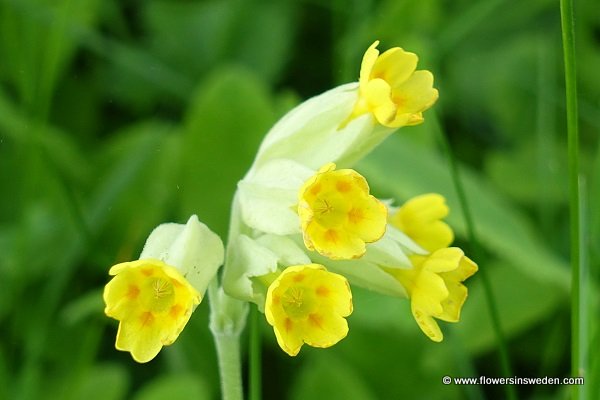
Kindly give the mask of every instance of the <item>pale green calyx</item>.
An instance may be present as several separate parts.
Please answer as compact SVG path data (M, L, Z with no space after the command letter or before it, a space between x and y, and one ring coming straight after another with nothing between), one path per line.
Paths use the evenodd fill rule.
M199 221L196 215L192 215L186 224L168 223L161 224L152 231L145 244L139 259L156 259L176 268L190 283L199 293L204 294L209 283L215 275L219 267L223 264L224 256L224 248L221 239L204 224Z
M261 311L263 309L270 277L278 273L280 266L296 265L310 262L309 258L298 244L286 236L265 234L255 238L242 234L230 240L227 257L227 267L224 272L223 285L227 293L237 298L256 303Z
M254 163L247 176L251 178L255 171L270 161L276 159L285 159L292 160L313 170L317 170L323 165L330 162L336 163L340 168L349 167L364 156L397 129L378 125L369 115L363 115L345 124L358 98L358 82L339 86L320 95L307 100L286 114L267 134L260 147Z
M314 171L293 160L285 159L274 159L257 168L253 173L238 183L238 192L242 218L244 223L251 228L267 233L282 235L300 233L300 225L298 221L298 214L294 208L297 204L298 190L302 183L312 175Z

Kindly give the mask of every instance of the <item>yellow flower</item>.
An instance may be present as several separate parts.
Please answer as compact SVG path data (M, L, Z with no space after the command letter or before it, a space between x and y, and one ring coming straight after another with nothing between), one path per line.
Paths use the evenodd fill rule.
M407 201L390 219L390 223L402 231L423 248L430 252L447 247L452 243L454 236L452 229L445 223L440 220L448 215L449 210L445 202L445 198L438 194L424 194L413 198Z
M405 287L411 301L411 307L412 313L421 330L432 340L438 342L443 341L443 335L434 317L448 322L459 322L460 312L468 293L467 288L461 283L474 274L479 269L473 261L466 257L460 248L443 248L428 256L412 256L411 260L414 265L414 269L388 269L401 283Z
M384 204L369 194L369 187L365 178L352 169L335 170L335 164L329 163L324 166L312 177L306 181L299 191L298 213L300 217L304 243L309 250L314 250L331 259L349 259L361 257L366 251L365 243L369 243L379 240L385 232L387 210Z
M199 304L201 295L177 270L161 261L152 259L143 259L135 261L117 264L110 269L109 274L115 277L106 285L104 291L105 311L106 315L120 321L116 341L116 349L124 351L129 351L137 362L143 363L152 360L164 346L172 344L186 325L195 306Z
M343 276L329 272L320 264L309 264L288 267L275 279L268 289L265 306L265 313L268 323L273 326L278 343L283 350L291 356L296 356L304 343L314 347L324 348L332 346L344 338L348 332L348 326L345 318L352 313L352 296L348 282Z
M434 104L438 98L438 92L433 86L433 75L428 70L421 70L415 71L418 59L416 55L397 47L388 50L380 55L377 48L379 41L375 41L364 54L361 66L359 82L359 96L349 120L366 113L372 113L378 122L385 126L395 128L408 125L416 125L423 122L422 112L426 110Z

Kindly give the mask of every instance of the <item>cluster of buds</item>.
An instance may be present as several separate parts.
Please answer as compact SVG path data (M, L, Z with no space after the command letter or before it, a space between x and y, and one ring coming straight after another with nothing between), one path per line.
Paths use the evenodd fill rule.
M351 285L356 285L388 295L410 299L413 316L423 332L434 341L441 341L443 336L435 319L457 322L468 291L462 282L477 271L477 267L459 248L449 247L454 237L451 229L442 219L449 213L444 198L436 193L417 196L399 207L371 195L367 179L351 167L399 128L424 122L423 113L436 102L438 96L430 71L416 70L417 56L398 47L379 54L376 41L364 54L358 82L340 86L304 102L284 116L267 134L249 171L239 183L232 207L231 227L225 254L220 239L193 216L186 226L167 224L159 226L150 236L139 261L115 265L109 272L116 277L105 288L106 314L120 321L117 349L130 351L137 361L147 361L155 356L162 346L172 343L183 328L224 258L222 286L226 295L256 304L274 330L279 345L289 356L297 355L304 343L316 347L330 347L345 337L349 330L347 320L353 309Z

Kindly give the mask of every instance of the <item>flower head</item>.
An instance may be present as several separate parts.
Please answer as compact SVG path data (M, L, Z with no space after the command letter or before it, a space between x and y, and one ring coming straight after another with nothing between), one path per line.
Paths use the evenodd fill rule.
M133 359L139 362L148 362L156 356L162 347L173 343L185 326L193 310L200 302L209 282L213 278L224 258L224 249L220 238L193 215L186 224L165 223L160 225L152 231L146 242L139 260L115 265L109 270L109 275L114 276L104 289L105 314L120 321L116 342L116 349L131 352Z
M329 163L321 168L315 175L306 181L299 191L298 213L300 217L304 243L309 250L314 250L331 259L349 259L361 257L366 251L365 243L371 243L381 238L385 232L387 213L385 205L369 193L369 188L365 178L352 169L335 170L335 164Z
M377 48L379 41L375 41L364 54L361 66L359 82L359 98L349 119L351 119L366 113L371 113L381 125L395 128L403 126L420 124L423 120L422 112L426 110L434 104L438 97L438 92L433 86L433 76L430 71L422 70L415 71L418 59L416 55L397 47L390 49L379 55Z
M430 252L447 247L453 242L454 235L452 230L442 219L448 215L449 210L444 197L438 194L424 194L413 198L409 200L399 208L397 212L390 218L390 223L402 231L423 248Z
M348 326L345 318L352 313L352 296L348 282L343 276L329 272L320 264L309 264L288 267L275 279L268 289L265 307L265 313L268 323L273 326L277 340L281 348L291 356L296 356L304 343L314 347L326 348L336 344L348 334Z
M115 277L107 284L104 292L105 314L120 321L116 342L116 349L130 352L137 362L148 362L156 356L163 346L172 344L186 325L195 306L200 303L200 293L192 287L176 268L170 266L159 260L145 259L118 264L112 267L108 273Z
M458 322L460 317L460 311L466 299L468 291L462 282L474 274L479 269L473 261L466 257L460 248L445 248L436 251L428 256L411 256L415 268L409 270L403 269L390 269L389 272L397 278L406 289L411 301L411 311L421 330L432 340L438 342L442 341L443 335L434 317L449 322Z

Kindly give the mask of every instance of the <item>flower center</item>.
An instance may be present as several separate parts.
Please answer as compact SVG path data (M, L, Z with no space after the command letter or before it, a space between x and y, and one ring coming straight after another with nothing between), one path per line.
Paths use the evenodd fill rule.
M330 194L318 197L313 205L313 209L315 220L321 225L325 227L336 227L341 225L345 222L348 206L348 200L337 194L328 193Z
M301 287L294 286L287 289L282 296L282 305L284 310L287 315L293 318L304 318L308 316L312 310L314 304L314 300L308 291Z
M170 308L173 303L175 295L173 284L170 280L162 277L153 277L147 280L147 294L144 298L147 308L155 312L161 312Z

